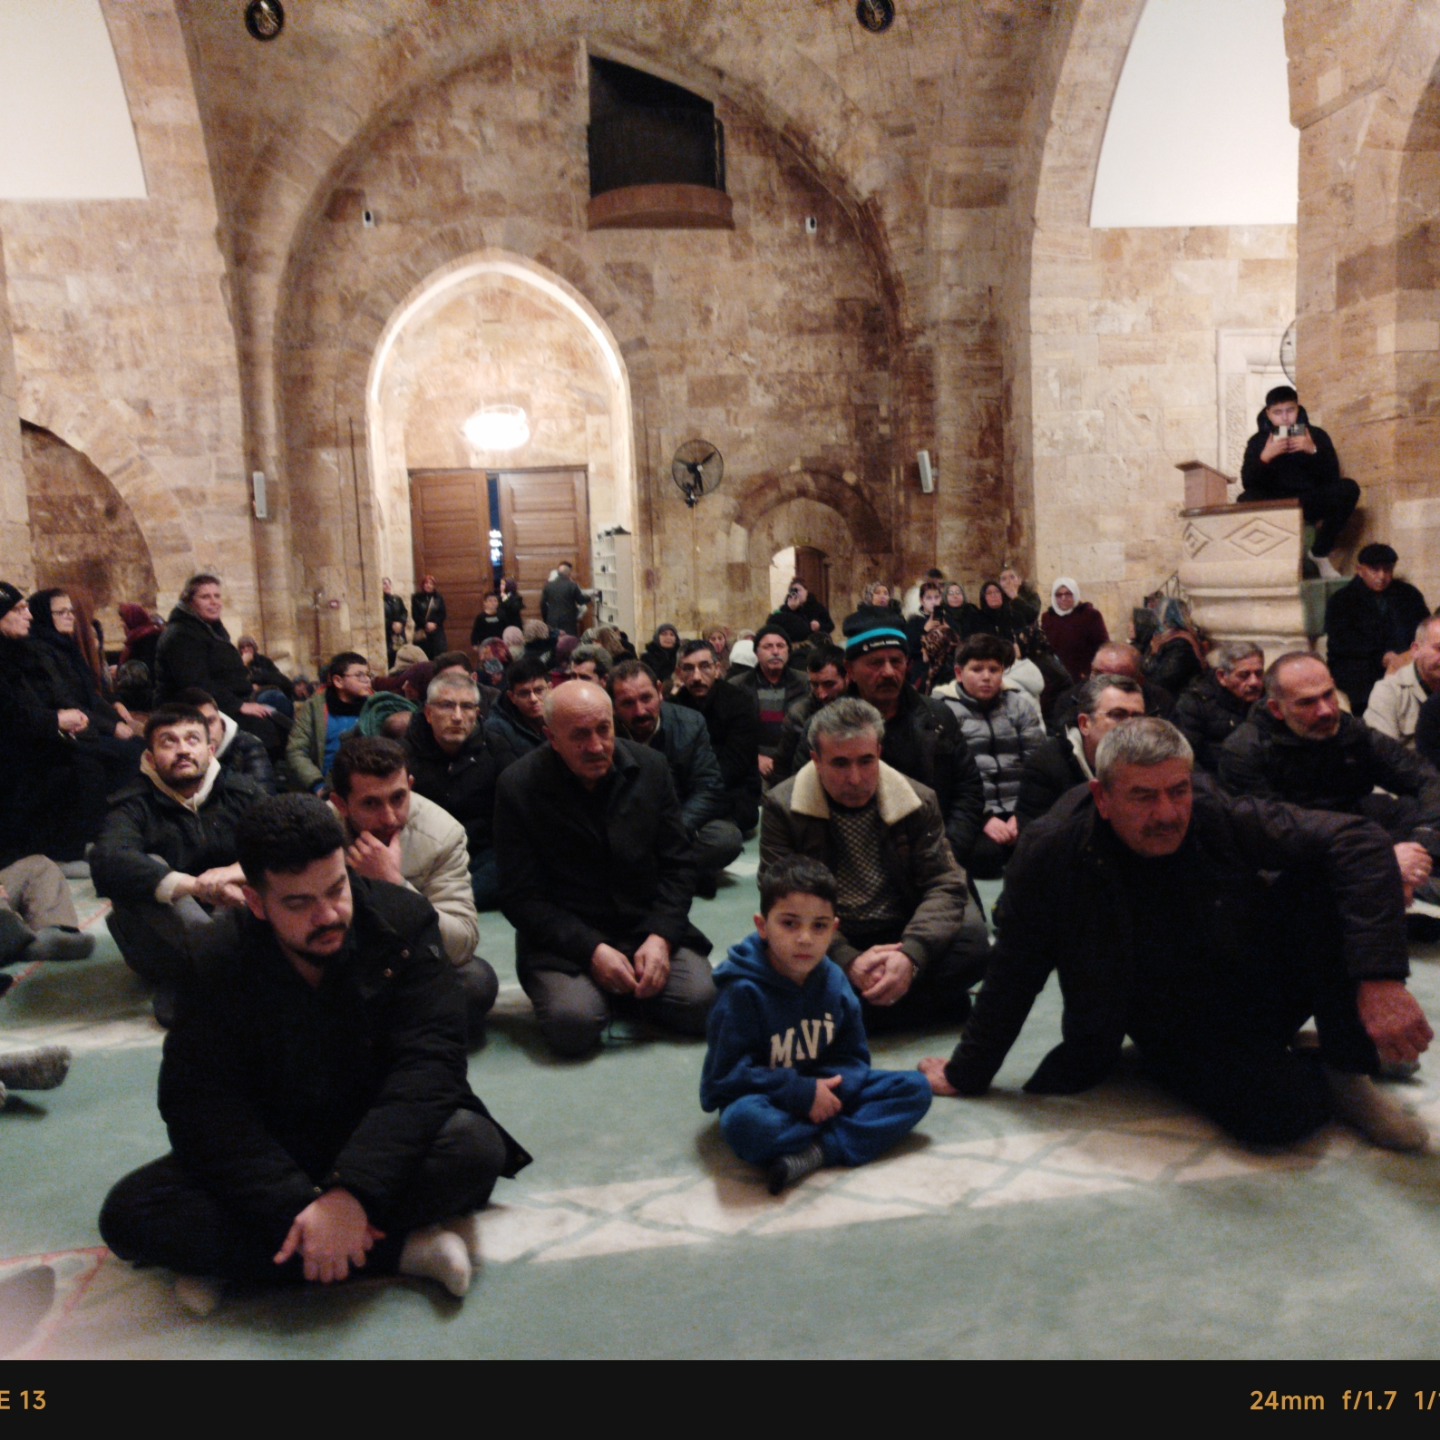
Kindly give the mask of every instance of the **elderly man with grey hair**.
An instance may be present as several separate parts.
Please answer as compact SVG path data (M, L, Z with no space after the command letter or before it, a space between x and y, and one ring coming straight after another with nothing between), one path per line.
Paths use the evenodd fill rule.
M997 914L998 942L974 1013L951 1060L927 1059L920 1064L937 1094L982 1095L1003 1062L1052 970L1058 970L1063 997L1062 1041L1024 1086L1032 1094L1073 1094L1105 1080L1129 1035L1153 1079L1246 1143L1293 1144L1337 1116L1386 1149L1415 1150L1427 1143L1426 1126L1372 1083L1382 1063L1413 1064L1433 1036L1425 1016L1405 986L1408 968L1401 875L1385 832L1361 817L1305 811L1279 803L1227 796L1193 771L1191 748L1175 726L1143 717L1115 727L1098 748L1096 781L1066 796L1049 818L1024 832ZM1319 1033L1319 1052L1292 1047L1298 1027L1313 1014Z
M954 859L935 792L880 760L885 723L877 709L859 698L842 696L812 718L807 735L812 757L798 773L766 794L761 821L761 869L796 853L821 861L836 874L840 928L829 954L845 971L861 1000L867 1029L893 1029L935 1018L962 1020L969 1011L969 988L983 976L989 946L983 922L967 901L967 877Z
M1219 750L1237 727L1245 721L1264 690L1265 656L1259 645L1234 639L1220 644L1209 654L1209 671L1194 678L1178 699L1172 718L1193 748L1197 767L1212 775L1219 771Z
M1416 747L1415 737L1421 709L1430 696L1440 690L1440 617L1431 616L1421 621L1416 629L1411 660L1377 682L1372 689L1363 718L1369 728L1400 742L1413 751Z
M433 677L427 690L424 708L411 717L404 738L414 791L448 812L465 829L468 867L473 898L477 909L493 909L499 898L498 870L492 835L496 782L502 765L484 727L484 707L479 685L468 675L449 670Z

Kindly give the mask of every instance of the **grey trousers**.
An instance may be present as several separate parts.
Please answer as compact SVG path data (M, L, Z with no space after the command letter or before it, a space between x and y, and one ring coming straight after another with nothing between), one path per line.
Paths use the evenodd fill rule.
M175 986L188 976L197 944L204 938L213 923L210 914L193 898L187 897L168 906L154 901L133 902L115 901L106 924L127 965L149 983L158 986Z
M519 967L521 985L533 1003L542 1035L555 1054L568 1057L582 1056L598 1046L613 1015L641 1018L684 1034L703 1035L716 994L709 960L692 950L682 947L673 951L668 984L658 996L645 1000L606 994L587 974L576 974L557 968L557 958L531 952Z
M697 868L703 873L717 874L738 857L744 847L744 840L739 828L734 822L728 819L717 819L705 823L695 833L693 839Z
M16 961L35 937L35 932L50 927L77 929L79 922L68 884L58 865L43 855L26 856L0 870L0 884L8 898L0 903L0 966Z

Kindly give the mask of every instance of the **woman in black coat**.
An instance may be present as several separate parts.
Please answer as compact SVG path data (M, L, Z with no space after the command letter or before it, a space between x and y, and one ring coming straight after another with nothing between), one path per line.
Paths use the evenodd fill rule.
M412 596L411 613L414 624L414 642L433 660L449 648L445 631L446 609L443 597L437 590L434 576L426 574L423 579L421 589Z

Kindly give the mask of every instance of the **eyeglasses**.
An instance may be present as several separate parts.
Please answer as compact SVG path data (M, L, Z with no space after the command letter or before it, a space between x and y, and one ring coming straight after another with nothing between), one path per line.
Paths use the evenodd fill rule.
M53 618L59 618L67 616L73 616L77 613L73 606L57 608L52 606L51 613Z
M707 661L703 662L682 662L677 668L679 674L683 675L709 673L715 669L714 662Z
M367 670L349 670L341 674L341 679L358 680L364 680L369 681L373 679L372 673Z

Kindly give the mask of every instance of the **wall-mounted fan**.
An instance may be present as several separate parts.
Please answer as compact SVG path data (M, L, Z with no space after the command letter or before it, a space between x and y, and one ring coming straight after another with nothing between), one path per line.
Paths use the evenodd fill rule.
M672 478L684 497L686 505L693 508L702 496L717 489L724 475L724 459L712 443L697 439L684 442L677 450L672 460Z

